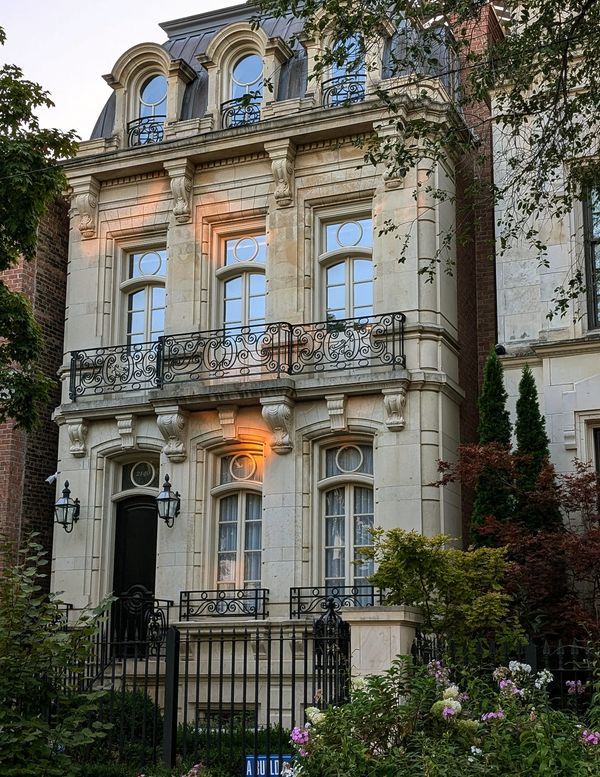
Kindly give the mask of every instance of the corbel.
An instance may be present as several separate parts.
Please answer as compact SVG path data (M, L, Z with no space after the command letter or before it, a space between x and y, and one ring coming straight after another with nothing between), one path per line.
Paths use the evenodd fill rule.
M293 444L290 435L293 417L293 411L294 403L289 397L283 396L274 396L276 397L261 398L260 401L263 407L262 412L263 418L271 430L272 436L270 444L271 449L276 453L281 455L290 453L293 448Z
M400 386L397 388L383 390L383 396L384 406L386 414L385 419L385 425L391 431L402 431L405 427L404 411L406 403L407 391L405 386Z
M224 406L217 406L217 410L224 440L229 441L234 441L238 440L237 427L237 421L238 407L235 405L226 405Z
M275 184L274 198L278 207L290 207L293 203L295 186L294 165L296 153L296 146L289 138L284 140L265 143L265 150L270 156L272 167L272 173Z
M164 166L170 177L170 185L173 198L173 213L178 224L186 224L192 220L192 191L193 185L194 165L190 160L184 159L185 160L166 161Z
M120 415L116 415L115 418L118 432L121 438L121 447L126 450L135 448L136 442L136 416L132 414L124 414Z
M86 422L82 417L77 418L70 418L66 421L68 434L70 442L69 450L72 456L78 458L86 457L87 452L86 443L86 439L88 431L88 426Z
M185 428L188 414L176 405L172 406L156 407L157 421L157 425L166 443L162 450L169 460L174 463L183 462L187 457L187 453L185 445Z
M381 143L391 147L400 142L403 134L403 125L396 119L390 121L382 122L376 125L375 129ZM386 163L386 168L383 174L384 187L387 191L400 189L404 188L405 182L405 176L400 175L398 171L395 169L393 160L394 156L392 153L391 157L392 161Z
M346 411L347 397L343 394L325 395L331 430L332 432L347 431L347 424Z
M92 176L70 182L72 189L73 213L79 216L79 222L77 225L83 239L90 239L96 237L97 231L98 205L100 185L99 181Z

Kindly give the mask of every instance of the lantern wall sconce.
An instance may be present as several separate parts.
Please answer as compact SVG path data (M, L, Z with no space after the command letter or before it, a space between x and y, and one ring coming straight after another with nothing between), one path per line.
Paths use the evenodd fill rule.
M66 480L62 495L56 502L54 506L54 510L55 522L63 527L64 531L68 533L72 532L74 524L78 521L80 514L80 503L78 497L74 500L70 498L69 480Z
M158 516L165 521L166 525L170 528L174 525L175 518L179 515L180 509L180 494L176 491L172 496L171 491L171 485L169 479L169 475L165 475L165 480L161 491L156 498L157 506Z

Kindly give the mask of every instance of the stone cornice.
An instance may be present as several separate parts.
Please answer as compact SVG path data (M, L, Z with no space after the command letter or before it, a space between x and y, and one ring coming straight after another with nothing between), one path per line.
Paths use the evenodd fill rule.
M120 177L142 174L162 169L164 162L185 156L197 166L213 160L263 152L265 144L287 137L299 147L310 143L350 136L373 131L374 124L382 121L387 115L379 100L368 99L342 109L317 107L292 114L262 120L254 124L234 129L213 131L141 146L86 155L65 161L64 168L67 176L93 173L100 181L111 180L116 174ZM454 107L445 101L441 87L436 96L419 102L407 92L397 99L406 104L411 112L425 116L432 122L458 122Z
M515 352L501 356L501 361L511 367L521 367L525 365L540 364L544 358L555 357L569 357L588 354L600 353L600 332L586 335L586 337L552 342L532 342L524 344L518 351L514 345Z

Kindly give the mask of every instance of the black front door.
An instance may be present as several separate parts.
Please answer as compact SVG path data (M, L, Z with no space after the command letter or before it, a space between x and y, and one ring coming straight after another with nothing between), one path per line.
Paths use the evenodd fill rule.
M150 497L141 496L129 498L117 504L113 585L113 592L117 599L112 608L112 631L113 639L119 642L133 643L145 639L148 618L153 610L156 563L157 518L156 501Z

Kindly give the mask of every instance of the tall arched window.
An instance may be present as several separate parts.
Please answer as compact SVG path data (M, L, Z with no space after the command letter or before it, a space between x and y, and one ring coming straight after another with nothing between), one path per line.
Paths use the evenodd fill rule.
M121 285L121 290L126 296L126 345L134 345L147 342L155 342L164 332L164 325L166 298L165 288L166 266L167 258L165 249L154 249L130 254L127 258L127 278Z
M266 234L256 234L229 239L224 242L224 253L223 266L218 272L222 284L223 292L222 323L225 328L254 327L263 325L265 321L266 288L265 269L267 248L266 247Z
M362 555L360 551L372 544L371 530L374 524L373 474L373 445L357 442L340 444L321 451L319 488L321 504L321 527L324 581L326 588L367 585L369 576L373 574L373 562Z
M148 78L143 82L139 92L137 111L137 118L129 123L128 128L129 145L133 146L159 142L164 138L164 124L166 119L167 99L167 79L159 73Z
M254 589L261 587L262 538L262 501L263 457L261 453L244 451L220 457L218 484L213 490L212 494L216 501L218 521L217 532L217 558L216 585L219 590Z
M263 59L255 53L245 55L236 61L232 69L230 79L229 99L222 105L222 123L224 128L239 126L256 122L260 120L260 105L262 100L263 84Z
M333 48L344 53L344 60L332 63L329 79L323 83L322 92L324 106L333 107L363 100L365 95L366 71L363 48L358 37L351 37L343 41L338 41Z
M372 220L368 218L358 218L353 220L339 221L325 225L324 232L324 250L319 258L324 274L325 319L332 321L346 318L369 317L373 315L373 268L371 255L373 242L372 229Z

